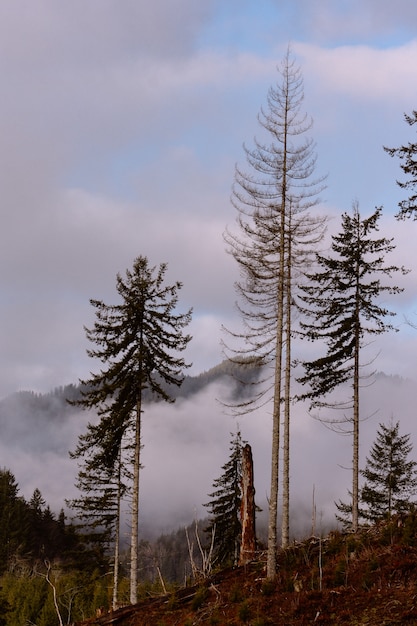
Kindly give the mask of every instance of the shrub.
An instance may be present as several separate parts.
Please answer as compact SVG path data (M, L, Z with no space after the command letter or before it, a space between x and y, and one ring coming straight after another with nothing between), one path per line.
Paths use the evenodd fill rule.
M197 610L202 606L205 601L207 597L208 592L206 587L200 587L197 591L192 601L191 606L192 610L196 611Z
M246 599L240 606L238 612L238 616L240 620L244 623L246 623L250 621L252 616L252 611L248 601Z
M243 598L243 594L241 586L239 584L235 584L230 590L230 594L229 598L231 603L237 603L241 602Z

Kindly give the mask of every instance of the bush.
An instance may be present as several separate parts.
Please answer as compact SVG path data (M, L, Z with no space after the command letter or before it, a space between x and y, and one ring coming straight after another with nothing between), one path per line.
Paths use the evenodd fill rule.
M237 603L241 602L243 598L243 594L241 586L239 584L235 584L230 590L230 594L229 598L231 603Z
M207 588L205 587L200 587L197 591L192 601L191 606L192 610L196 611L197 610L202 606L206 599L208 594Z
M238 616L240 620L244 623L246 623L250 621L252 616L252 611L248 601L246 599L240 606L238 612Z

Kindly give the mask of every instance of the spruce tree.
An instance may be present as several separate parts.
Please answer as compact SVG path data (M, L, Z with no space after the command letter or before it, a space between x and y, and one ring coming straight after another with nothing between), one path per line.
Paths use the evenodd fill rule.
M352 530L357 530L359 511L359 433L360 411L360 380L362 368L361 356L366 336L376 336L394 328L385 318L395 314L377 302L382 294L398 294L402 289L381 282L381 277L390 277L397 272L406 273L406 269L385 264L385 256L394 249L393 240L374 236L378 231L382 209L378 207L370 217L361 219L358 204L354 203L352 214L344 213L342 217L342 231L332 237L331 254L327 256L316 254L318 271L308 275L309 282L302 287L304 306L303 310L307 317L301 324L306 337L313 341L320 341L326 350L324 355L309 361L303 361L304 375L298 379L303 385L309 385L303 396L310 398L311 407L340 409L344 412L341 421L333 417L328 420L334 427L346 422L353 437L352 486ZM335 400L330 394L343 383L350 383L351 393L347 400ZM346 412L351 409L351 416Z
M399 420L395 423L388 426L380 424L375 441L366 460L366 467L361 473L365 480L361 493L361 501L365 506L364 514L365 518L373 522L386 518L390 518L395 513L403 513L409 509L417 489L417 476L416 472L417 462L408 459L412 449L409 435L399 435Z
M184 359L176 354L184 351L191 337L183 333L191 318L191 310L185 313L175 313L178 303L178 293L183 285L178 281L171 285L165 285L166 263L161 263L158 269L150 266L147 257L139 256L134 262L133 271L127 270L125 278L117 274L116 288L121 302L110 306L99 300L89 300L95 310L96 320L93 327L85 330L88 340L96 346L87 351L91 357L99 360L103 365L90 379L81 381L84 389L82 399L76 403L88 409L96 409L99 416L98 426L90 427L86 435L81 438L76 454L89 456L92 450L98 450L98 457L111 469L116 467L125 435L130 428L133 433L133 477L132 494L130 599L132 604L137 602L139 482L143 397L145 391L160 399L171 402L170 386L180 386L183 380L183 370L187 365Z
M398 148L392 148L384 147L384 149L391 157L395 156L399 158L401 168L408 179L404 181L397 180L398 187L410 191L410 196L398 203L399 211L396 218L403 219L412 217L417 220L417 142L409 143ZM413 110L411 115L404 114L405 121L411 126L417 123L417 110Z
M279 82L268 91L266 108L261 110L259 120L265 140L255 139L254 148L244 147L248 169L236 168L232 201L238 213L237 222L238 232L227 231L224 237L230 252L238 263L241 277L235 286L239 299L238 308L244 324L242 332L228 332L239 347L229 349L230 358L239 363L249 357L261 367L266 376L251 400L240 405L237 412L250 411L267 403L272 403L271 483L269 500L268 551L267 577L271 580L276 574L277 526L279 479L280 423L284 422L284 453L283 546L288 541L289 499L289 434L290 422L292 309L301 268L305 268L311 248L321 239L323 220L311 217L309 210L318 203L318 195L323 187L323 178L315 178L316 155L314 142L308 135L312 122L302 111L304 95L302 74L288 51L279 68Z
M224 566L238 564L241 536L242 466L242 451L244 443L241 438L241 433L237 431L230 443L230 458L222 467L223 472L221 476L213 482L214 491L208 495L212 500L204 505L210 511L210 522L205 532L209 533L214 532L214 558L218 564Z

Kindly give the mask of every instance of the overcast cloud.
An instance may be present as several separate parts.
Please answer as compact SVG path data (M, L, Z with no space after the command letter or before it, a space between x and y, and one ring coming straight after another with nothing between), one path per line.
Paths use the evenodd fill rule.
M398 165L381 148L416 140L402 115L417 108L417 7L414 0L358 0L348 3L301 0L220 0L161 0L145 3L134 0L74 0L69 3L41 0L28 3L6 0L0 4L0 177L2 224L0 235L0 398L20 388L46 392L59 385L75 382L96 366L87 359L83 326L93 323L89 297L114 302L116 274L130 268L136 256L146 254L152 264L168 263L170 280L182 280L181 306L195 308L188 357L196 374L221 361L221 326L235 324L233 284L237 271L223 247L222 232L236 217L229 200L235 162L243 162L242 142L250 143L258 130L256 116L277 76L276 69L289 43L305 78L305 109L314 119L313 136L317 143L318 174L329 174L320 211L333 217L328 231L337 231L341 214L357 199L364 215L384 204L383 235L395 237L397 248L391 260L413 270L401 280L405 293L388 303L398 311L398 332L375 341L377 368L391 374L414 376L417 333L404 323L404 314L413 319L417 306L415 224L393 219L402 193L394 181L402 176ZM258 436L270 437L269 426L256 421Z
M0 397L21 388L47 391L54 386L76 380L89 372L83 326L91 322L90 297L113 301L116 273L130 267L136 255L147 254L152 263L168 262L170 278L183 281L182 306L194 306L193 335L190 356L196 373L214 364L220 359L219 328L231 321L233 313L235 268L223 249L222 232L235 218L229 199L235 161L242 161L242 142L250 142L257 131L256 116L270 86L277 79L276 68L289 42L304 72L306 92L305 108L314 118L320 173L328 173L328 188L323 195L323 211L338 215L357 198L364 212L382 203L392 215L400 196L394 180L400 174L398 166L382 150L382 145L396 145L411 138L402 114L415 108L417 38L410 30L416 10L412 2L401 2L394 12L389 2L360 2L341 12L331 2L321 2L318 7L305 2L227 2L159 1L146 6L136 2L73 2L64 6L45 0L28 4L5 2L0 5L0 67L3 96L0 100L2 218L0 278L2 284L0 351L2 367ZM414 266L409 226L396 226L404 265Z

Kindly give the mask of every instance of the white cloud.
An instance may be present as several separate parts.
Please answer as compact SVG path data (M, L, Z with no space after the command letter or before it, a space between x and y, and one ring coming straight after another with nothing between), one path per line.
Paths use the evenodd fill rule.
M83 324L91 324L90 296L113 301L116 272L125 272L138 254L146 254L154 265L167 260L170 279L183 281L182 303L194 307L192 360L205 369L222 356L219 344L221 323L233 323L234 283L237 269L225 251L221 233L236 218L229 201L234 162L243 160L242 142L250 143L258 128L256 114L265 102L267 89L278 78L275 69L289 38L300 41L288 32L284 38L274 38L261 54L249 37L232 46L199 46L200 35L222 19L215 2L200 5L188 0L173 4L162 0L147 6L129 1L122 6L114 1L84 3L79 0L59 9L49 0L19 10L9 0L0 6L0 57L4 97L0 103L2 218L0 261L2 331L0 339L3 368L0 396L19 387L43 389L84 376L94 364L86 362ZM331 205L345 211L356 196L364 212L380 202L392 213L396 206L395 165L382 151L382 144L394 145L409 133L402 119L402 112L409 109L414 98L416 41L412 41L384 51L368 45L320 48L311 37L292 47L301 60L306 83L306 107L314 116L320 171L329 171L329 190L323 194ZM400 244L403 265L413 265L413 248L405 235ZM246 4L237 3L240 29L244 29ZM416 287L411 276L407 278L410 292ZM372 3L364 3L366 13Z
M294 30L302 29L303 35L324 45L330 43L334 45L339 41L353 40L356 44L368 40L383 45L401 37L414 36L414 25L417 18L417 10L413 0L399 0L395 4L388 0L352 0L348 2L336 3L332 0L322 0L318 3L312 3L308 0L296 0L292 3L294 10L290 23ZM279 9L282 3L276 3ZM284 2L284 7L289 6Z
M412 102L415 97L415 91L414 87L417 77L417 70L415 62L417 51L417 40L415 39L405 44L385 49L362 45L347 45L330 48L325 48L309 43L298 43L293 47L302 60L304 71L310 85L315 85L316 94L322 90L334 97L344 96L365 103L369 103L376 107L391 105L399 100Z

